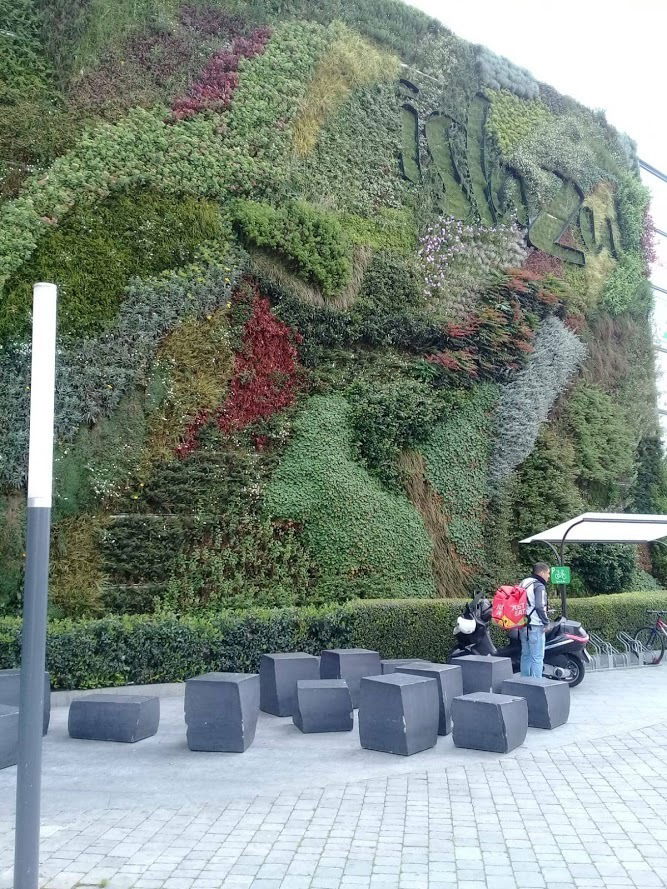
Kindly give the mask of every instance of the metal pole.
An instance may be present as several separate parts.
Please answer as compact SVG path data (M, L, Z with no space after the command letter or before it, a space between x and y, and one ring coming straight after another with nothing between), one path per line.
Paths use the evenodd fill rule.
M14 889L38 889L44 682L49 562L50 523L52 495L53 434L55 374L55 352L57 289L53 284L41 283L34 286L28 488L26 554L21 661L14 878Z

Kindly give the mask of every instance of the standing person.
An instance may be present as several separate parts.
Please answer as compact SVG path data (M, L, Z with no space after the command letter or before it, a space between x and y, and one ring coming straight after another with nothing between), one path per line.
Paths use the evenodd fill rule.
M528 623L526 627L520 629L521 651L520 671L522 676L542 678L545 644L545 635L548 624L546 584L550 574L550 567L545 563L535 563L532 569L532 574L521 582L520 586L526 589L528 604Z

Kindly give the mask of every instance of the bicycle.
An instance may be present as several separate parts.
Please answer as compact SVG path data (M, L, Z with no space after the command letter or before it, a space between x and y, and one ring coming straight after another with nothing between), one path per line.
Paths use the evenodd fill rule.
M656 611L654 610L645 612L649 615L656 615L656 621L654 626L649 626L643 627L637 630L634 637L635 641L639 643L641 648L635 653L639 659L645 649L647 653L645 663L652 665L658 665L662 660L664 655L667 636L667 623L663 618L667 615L667 611Z

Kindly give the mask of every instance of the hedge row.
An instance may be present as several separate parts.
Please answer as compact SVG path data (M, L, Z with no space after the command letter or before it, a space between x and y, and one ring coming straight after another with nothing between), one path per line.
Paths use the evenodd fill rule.
M464 602L451 600L405 600L359 601L321 609L295 608L222 614L206 618L145 615L106 618L86 621L54 620L48 630L47 661L54 689L111 687L116 685L177 681L211 670L257 671L262 652L300 650L315 653L330 647L365 647L380 651L383 657L418 657L441 662L446 660L453 646L452 628ZM646 623L646 609L667 609L667 592L619 594L571 601L570 615L612 640L620 629L633 630ZM0 621L0 669L18 666L20 657L20 620L3 617Z

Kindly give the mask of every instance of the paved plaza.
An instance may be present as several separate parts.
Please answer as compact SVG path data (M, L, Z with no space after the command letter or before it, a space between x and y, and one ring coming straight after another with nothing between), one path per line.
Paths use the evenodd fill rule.
M112 889L466 889L609 889L667 887L667 667L592 673L572 695L571 722L552 733L531 729L524 746L507 757L454 749L450 738L440 738L435 749L406 759L359 749L357 733L302 736L288 720L261 715L255 743L244 755L191 753L185 745L182 693L163 698L159 735L132 746L71 740L67 736L67 707L55 707L45 748L42 886L54 889L97 886ZM0 771L0 889L12 886L14 768Z

